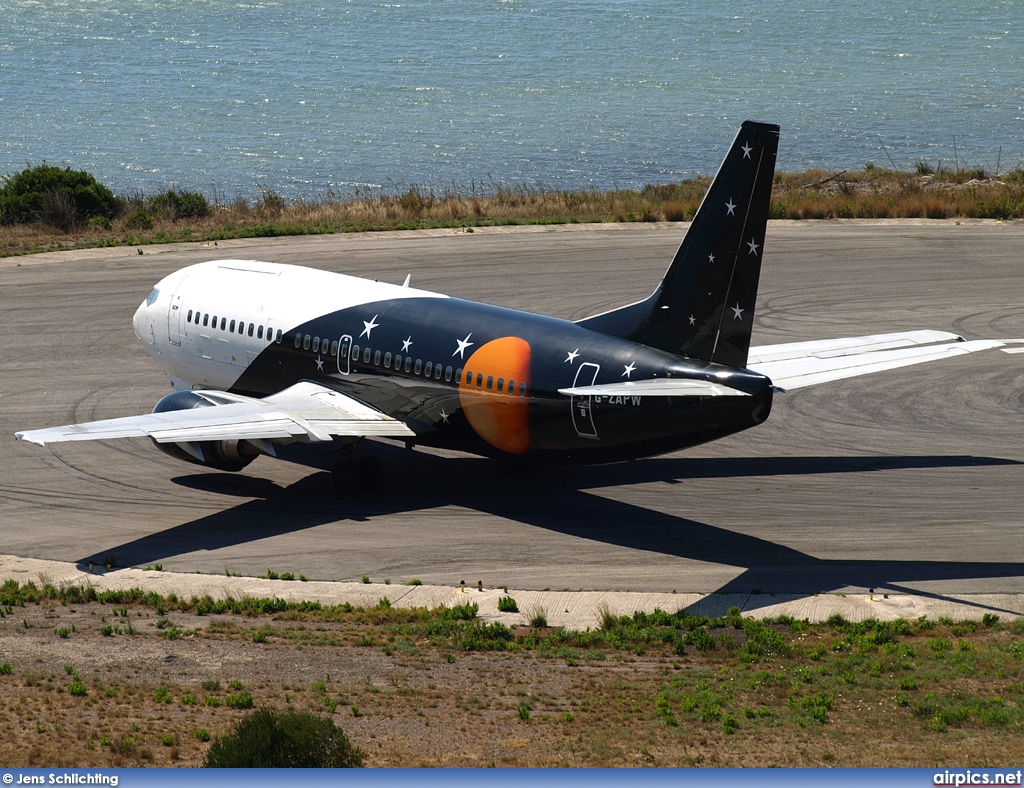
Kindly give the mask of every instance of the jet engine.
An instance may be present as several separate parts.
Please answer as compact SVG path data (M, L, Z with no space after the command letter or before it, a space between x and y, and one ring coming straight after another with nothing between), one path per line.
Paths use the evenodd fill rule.
M235 472L243 469L262 453L258 448L245 440L232 440L177 443L159 443L154 440L156 447L164 453L177 459L223 471ZM195 408L216 407L219 403L211 396L191 391L177 391L163 397L154 407L153 412L158 413Z

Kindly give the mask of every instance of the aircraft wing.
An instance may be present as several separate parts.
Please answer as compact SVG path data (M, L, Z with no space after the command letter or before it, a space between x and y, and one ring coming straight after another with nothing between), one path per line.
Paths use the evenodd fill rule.
M965 341L963 337L943 331L913 331L908 332L793 343L751 348L748 357L748 368L769 377L778 389L789 390L827 382L951 357L1001 346L1002 342L995 340L981 340Z
M260 399L221 392L196 392L214 406L183 409L16 433L16 438L41 445L54 442L132 437L150 437L159 443L183 443L216 440L263 440L295 438L312 442L329 441L336 436L408 437L416 435L406 424L334 390L311 382L300 382L276 394Z

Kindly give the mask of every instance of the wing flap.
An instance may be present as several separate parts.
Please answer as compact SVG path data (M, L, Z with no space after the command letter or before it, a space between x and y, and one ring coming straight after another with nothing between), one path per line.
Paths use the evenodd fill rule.
M309 382L303 382L263 399L251 398L211 391L213 397L229 399L229 404L156 413L15 433L18 439L42 445L59 441L97 440L130 437L151 437L159 443L198 442L212 440L265 440L298 438L314 442L329 441L336 436L408 437L416 435L406 424L334 390Z
M770 378L777 387L787 390L933 361L993 348L1000 347L1003 343L997 340L972 340L925 346L903 347L897 349L855 353L847 355L801 357L749 365L751 369Z

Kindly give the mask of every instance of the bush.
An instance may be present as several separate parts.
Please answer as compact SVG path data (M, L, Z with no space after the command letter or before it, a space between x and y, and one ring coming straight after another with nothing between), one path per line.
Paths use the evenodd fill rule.
M351 744L343 732L331 719L319 717L307 712L279 714L271 709L261 709L249 715L238 723L233 733L213 743L207 755L204 766L218 768L337 768L362 766L362 753Z
M516 600L510 596L500 596L496 608L501 612L507 612L514 613L519 612L519 609Z
M162 213L167 215L173 220L188 218L202 218L208 216L210 212L209 204L203 195L193 192L178 192L170 190L149 200L148 211L153 214Z
M68 166L63 169L44 163L5 178L5 183L0 190L0 223L20 224L42 221L66 231L97 216L113 219L123 211L123 203L108 188L98 183L93 176L83 171L72 171Z

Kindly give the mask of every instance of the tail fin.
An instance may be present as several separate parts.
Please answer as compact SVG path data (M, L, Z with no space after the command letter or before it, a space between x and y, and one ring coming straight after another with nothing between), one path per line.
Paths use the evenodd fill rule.
M676 354L743 368L747 362L779 137L779 126L745 121L709 189L661 284L647 300L578 322L589 328L623 337Z

